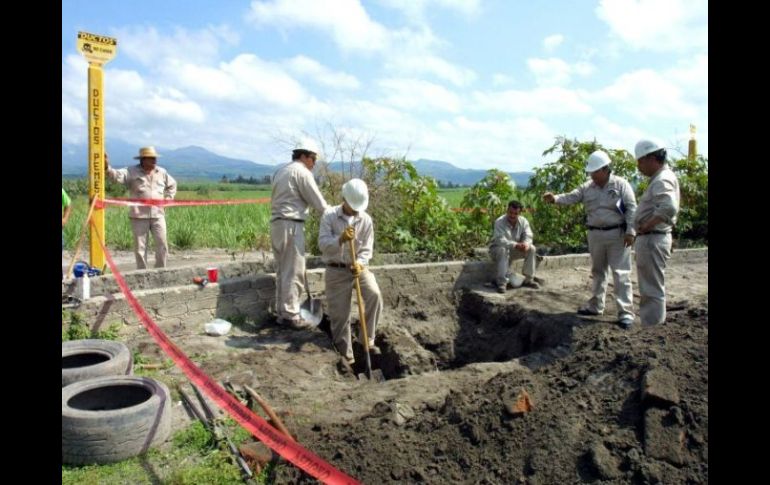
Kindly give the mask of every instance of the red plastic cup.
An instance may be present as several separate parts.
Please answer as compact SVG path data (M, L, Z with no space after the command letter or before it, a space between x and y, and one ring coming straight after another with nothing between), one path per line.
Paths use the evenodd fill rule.
M218 268L214 267L209 267L211 268L207 268L208 280L212 283L216 283L218 280Z

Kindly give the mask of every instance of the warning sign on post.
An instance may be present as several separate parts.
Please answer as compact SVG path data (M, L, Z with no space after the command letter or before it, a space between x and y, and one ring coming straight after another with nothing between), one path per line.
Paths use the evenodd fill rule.
M114 58L117 52L117 39L101 35L84 32L78 32L77 48L86 58L90 63L103 64Z

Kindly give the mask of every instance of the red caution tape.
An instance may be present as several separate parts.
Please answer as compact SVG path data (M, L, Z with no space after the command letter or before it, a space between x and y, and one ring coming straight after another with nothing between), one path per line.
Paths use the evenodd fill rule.
M127 302L139 318L142 324L162 349L187 376L196 385L242 426L267 445L293 464L324 483L349 485L360 484L357 480L341 472L319 457L301 446L296 442L277 431L264 420L229 394L190 360L162 331L147 313L130 290L115 264L106 247L102 244L102 248L110 268L118 285L125 296Z
M96 201L96 208L102 209L108 206L154 206L159 207L182 206L230 205L249 204L249 203L262 204L270 202L270 198L248 199L207 200L172 200L150 199L126 198L109 198Z

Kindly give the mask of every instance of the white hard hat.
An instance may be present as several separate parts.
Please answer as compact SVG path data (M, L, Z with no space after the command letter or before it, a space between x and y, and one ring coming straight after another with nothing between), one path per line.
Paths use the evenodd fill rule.
M362 179L354 178L345 183L342 188L342 196L351 208L355 211L365 211L368 206L369 197L368 194L368 190L366 184Z
M651 153L655 152L664 148L657 143L653 141L649 140L640 140L635 146L635 157L637 160Z
M587 164L585 170L588 173L592 173L611 163L611 160L607 153L601 150L596 150L589 156L587 160Z
M320 159L322 156L321 152L316 143L313 139L309 138L302 138L297 144L294 150L303 150L314 153Z

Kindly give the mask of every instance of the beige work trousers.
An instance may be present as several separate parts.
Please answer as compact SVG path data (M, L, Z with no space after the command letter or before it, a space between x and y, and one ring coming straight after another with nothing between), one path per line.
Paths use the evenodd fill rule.
M510 272L510 267L513 261L520 259L524 259L522 270L522 274L524 275L526 280L531 280L535 276L536 251L536 247L530 243L528 250L525 252L505 246L495 246L491 247L489 253L496 266L496 272L495 283L499 286L505 286L509 280Z
M671 254L672 237L670 233L666 234L649 234L637 236L635 244L635 255L640 297L639 313L642 325L653 325L663 323L666 318L666 307L664 277L666 264Z
M137 269L147 269L147 245L148 235L151 231L155 244L155 268L163 268L167 266L168 249L166 223L164 216L157 218L130 218L134 240L134 250Z
M348 358L353 358L351 335L350 315L352 300L352 293L355 292L354 285L354 278L349 268L327 267L325 271L325 293L333 341L338 351ZM367 334L370 344L374 343L376 329L383 307L383 299L374 275L366 268L359 277L360 284L363 300ZM363 336L358 325L357 329L358 333L358 341L363 344Z
M305 248L304 223L279 219L271 222L271 240L275 263L276 275L276 313L279 318L290 319L299 319L300 307L300 297L304 284L305 262Z
M619 318L634 318L633 307L633 295L631 279L631 247L624 247L624 232L619 228L605 231L599 230L588 230L588 245L592 263L592 295L587 304L587 308L600 314L604 312L605 306L605 297L608 280L607 276L608 268L612 270L614 289L614 294Z

